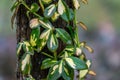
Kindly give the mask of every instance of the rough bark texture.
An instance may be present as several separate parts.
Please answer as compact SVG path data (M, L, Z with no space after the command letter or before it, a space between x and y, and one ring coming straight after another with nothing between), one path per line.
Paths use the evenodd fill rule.
M25 40L29 40L30 36L31 29L29 27L29 20L26 15L26 9L25 7L21 5L18 10L16 18L17 25L16 32L17 39L17 43L20 42L24 41ZM36 52L34 56L32 58L32 69L31 73L32 75L35 79L36 80L41 80L41 79L46 77L48 72L48 70L40 70L41 63L42 61L45 57L45 56L41 54ZM21 51L22 54L20 56L17 61L17 80L25 80L25 77L27 77L27 75L23 75L20 71L20 61L21 57L24 53L25 52ZM66 26L66 22L64 21L60 18L61 19L59 19L55 22L52 24L56 27L58 27L66 29L65 26ZM62 51L64 49L65 45L64 43L59 40L59 49L57 51L58 53ZM38 0L25 0L28 6L29 5L30 5L34 2L38 2ZM72 8L72 4L71 0L65 0L70 7ZM46 47L42 50L46 52L47 50L47 53L50 53L48 49L46 48L48 47ZM33 18L35 17L32 15L30 15L30 19ZM40 10L39 13L40 15ZM64 79L59 79L62 80ZM72 25L72 22L71 23Z

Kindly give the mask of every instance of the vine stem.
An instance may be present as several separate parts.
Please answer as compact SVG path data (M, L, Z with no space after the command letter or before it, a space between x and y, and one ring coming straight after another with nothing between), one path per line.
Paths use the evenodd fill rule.
M44 52L42 52L42 54L47 56L51 58L55 58L54 57Z
M34 12L32 12L30 8L29 8L27 4L26 6L26 3L22 0L22 1L21 5L22 3L25 7L26 8L36 16L40 19L43 20L43 17L42 17L38 14Z
M54 59L57 60L57 52L55 50L54 55Z
M79 37L78 32L78 28L76 24L77 21L76 16L76 10L74 8L74 12L75 16L73 21L75 25L74 24L75 28L75 32L74 36L75 40L75 46L79 44Z

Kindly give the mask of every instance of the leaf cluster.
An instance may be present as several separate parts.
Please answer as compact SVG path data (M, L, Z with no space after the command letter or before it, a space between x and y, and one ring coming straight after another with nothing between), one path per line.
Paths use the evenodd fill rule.
M29 26L32 30L30 36L30 40L21 42L18 43L17 50L17 55L20 56L21 52L22 48L23 49L25 53L23 55L20 62L21 63L20 68L21 66L21 72L25 75L30 75L29 80L34 80L34 79L31 75L32 64L31 63L31 56L33 56L35 51L48 57L42 61L42 66L39 68L44 69L49 69L49 72L46 79L49 80L56 80L60 78L61 77L65 80L73 80L74 78L74 70L77 70L79 74L79 80L84 80L84 79L89 72L90 71L91 61L87 59L83 51L84 48L88 50L88 51L92 53L93 51L93 49L84 42L79 42L78 31L77 33L78 28L77 24L79 24L84 30L88 30L87 29L86 25L82 22L77 23L75 15L76 10L79 9L80 5L80 2L77 0L72 0L72 1L74 8L70 8L65 1L66 0L57 0L59 1L51 0L39 0L39 4L37 3L33 3L30 7L26 4L24 0L19 0L14 3L12 8L11 9L12 11L15 10L14 14L15 14L16 14L18 9L20 5L22 5L27 9L27 13L26 14L28 17L29 19L29 14L31 13L37 17L32 19L31 19L29 23ZM67 23L66 27L69 31L69 32L62 28L58 28L52 24L54 22L59 19L60 18ZM59 40L57 39L60 39L66 46L63 51L62 50L59 54L57 51L59 47ZM48 53L42 52L42 51L45 46L53 53L52 55ZM81 0L82 3L86 4L88 3L87 0ZM37 13L41 8L43 16ZM70 25L70 21L74 21L74 25ZM13 15L12 19L12 23L13 23L15 16L15 15ZM45 29L41 32L41 28Z

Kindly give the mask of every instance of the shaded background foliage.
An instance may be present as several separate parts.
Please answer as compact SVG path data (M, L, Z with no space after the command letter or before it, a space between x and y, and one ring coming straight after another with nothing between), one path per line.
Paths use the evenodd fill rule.
M120 69L119 71L120 63L120 48L119 50L120 44L120 36L119 38L120 32L119 28L120 29L119 25L120 21L120 15L119 17L120 11L120 0L89 0L89 4L87 5L81 5L81 7L77 13L78 18L77 16L78 21L82 21L83 22L88 26L88 30L87 32L79 28L79 32L80 40L82 41L86 41L90 44L89 45L93 47L95 51L95 53L91 55L92 54L87 54L89 59L92 59L93 63L92 69L96 71L97 75L98 76L92 77L93 76L88 76L88 80L120 80L119 73L120 75ZM9 27L11 26L10 21L10 16L12 15L10 11L10 8L13 2L13 0L1 0L0 3L0 80L14 80L16 63L16 42L15 29L13 30Z

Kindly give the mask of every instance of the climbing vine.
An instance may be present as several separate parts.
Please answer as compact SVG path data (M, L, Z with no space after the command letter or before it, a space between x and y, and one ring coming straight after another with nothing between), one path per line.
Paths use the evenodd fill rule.
M88 51L92 53L94 51L93 50L90 46L89 47L85 41L81 42L79 41L78 32L77 33L78 28L78 24L85 30L87 30L87 28L83 22L77 22L76 19L76 10L80 8L80 3L88 4L87 0L81 0L80 2L77 0L72 0L73 6L75 7L71 8L69 7L65 1L66 0L39 0L39 5L38 3L34 3L30 6L28 6L24 0L17 0L13 5L11 9L12 12L14 9L14 14L12 17L12 24L13 26L14 19L18 10L19 6L22 5L27 9L27 13L26 14L28 18L30 20L29 25L29 26L31 29L32 30L30 34L30 40L19 42L17 46L17 56L19 57L22 49L24 50L24 54L22 56L20 63L21 72L25 75L28 75L28 78L25 80L35 80L31 75L32 64L31 61L31 56L33 56L35 51L46 56L47 58L42 61L41 69L49 69L49 71L46 79L49 80L56 80L61 77L65 80L74 80L74 72L75 70L78 71L78 80L84 80L87 74L91 74L95 75L95 73L94 72L90 70L91 62L91 61L87 59L84 52L83 51L84 48L88 50ZM67 23L66 26L67 30L63 29L61 25L61 28L57 28L56 26L53 26L53 23L57 20L59 19L60 18L66 22ZM60 40L66 45L64 49L60 52L58 54L57 50L59 47L59 40ZM45 46L47 46L47 47L52 54L47 53L42 51ZM30 14L32 14L36 17L32 19L30 19L30 15ZM41 14L38 14L39 9L42 9ZM73 25L70 24L71 21L73 21ZM43 28L42 32L41 29L41 28Z

